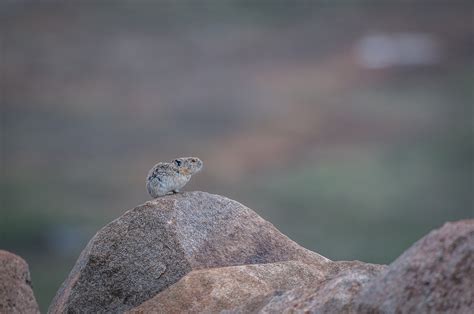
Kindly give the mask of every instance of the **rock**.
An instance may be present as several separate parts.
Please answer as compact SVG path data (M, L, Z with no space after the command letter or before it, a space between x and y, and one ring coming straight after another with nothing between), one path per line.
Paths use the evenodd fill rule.
M245 304L252 304L259 303L267 298L267 295L277 293L298 287L315 285L323 280L326 274L321 269L301 262L292 261L274 263L226 267L192 271L179 281L148 301L133 309L128 313L218 313L224 310L230 310ZM245 312L249 312L248 307Z
M28 265L21 257L6 251L0 250L0 313L39 313L39 309L31 287L31 280Z
M417 242L396 260L390 266L384 274L367 285L356 300L354 307L361 312L408 313L474 313L474 220L465 220L453 223L447 223L441 228L432 232Z
M322 313L474 313L474 220L466 220L453 223L447 223L440 229L432 232L417 242L387 268L378 268L374 265L366 264L333 272L326 280L316 287L302 287L269 297L258 305L259 313L299 312ZM243 307L241 312L246 312L247 308ZM254 309L256 304L250 304Z
M271 298L266 303L261 305L259 313L286 313L290 312L307 313L355 313L352 305L352 301L366 284L378 276L387 267L382 265L369 264L360 262L334 262L335 264L342 263L344 267L338 272L328 275L325 280L318 285L312 287L302 286ZM242 312L246 312L245 308Z
M324 257L303 248L279 232L274 226L240 203L221 196L200 192L189 192L159 198L130 210L106 226L95 235L83 251L71 272L57 293L49 309L50 313L77 312L118 312L128 310L146 301L176 282L193 270L217 267L277 262L294 260L322 267L330 261Z
M334 262L301 247L289 239L247 207L221 196L198 192L191 192L159 198L130 210L98 232L84 249L69 276L59 290L49 309L51 313L84 312L178 313L185 312L259 313L300 312L323 313L473 313L474 287L474 220L449 223L421 239L389 266L376 265L359 262Z
M359 290L361 286L382 272L386 266L356 262L331 262L317 266L295 261L285 262L217 268L202 270L196 270L191 272L179 281L143 304L129 311L129 313L181 313L185 312L198 313L253 313L257 312L268 313L277 313L288 309L305 311L307 308L324 310L333 309L335 314L337 308L343 310L347 303Z

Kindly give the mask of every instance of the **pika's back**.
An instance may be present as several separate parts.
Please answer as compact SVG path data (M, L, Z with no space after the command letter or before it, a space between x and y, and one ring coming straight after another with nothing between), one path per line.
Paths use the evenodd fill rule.
M170 176L177 175L178 171L177 167L175 167L173 163L159 162L149 170L147 177L147 181L157 177L164 176Z

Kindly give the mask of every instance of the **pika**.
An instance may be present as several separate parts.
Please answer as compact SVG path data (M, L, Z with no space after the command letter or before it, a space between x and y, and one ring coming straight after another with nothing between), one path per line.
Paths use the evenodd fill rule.
M174 193L178 193L181 188L183 188L190 179L192 175L200 171L203 167L203 163L199 158L193 157L184 157L175 159L169 163L165 162L160 162L151 168L146 179L146 187L149 194L154 198L166 195L171 192Z

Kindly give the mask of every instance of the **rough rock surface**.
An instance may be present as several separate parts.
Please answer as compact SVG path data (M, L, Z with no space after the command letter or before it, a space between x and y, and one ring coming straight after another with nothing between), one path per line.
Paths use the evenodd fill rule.
M310 306L314 307L314 293L321 291L321 300L315 300L323 305L317 308L323 311L336 308L343 309L348 302L364 283L378 275L384 270L386 266L357 262L332 262L317 266L293 261L286 262L230 267L193 271L175 284L148 301L130 311L130 313L181 313L185 312L198 313L276 313L286 310L297 310Z
M336 275L328 277L326 280L316 287L303 287L292 290L278 296L274 296L266 305L261 308L260 313L276 313L289 310L293 311L302 312L309 311L313 313L354 313L352 306L352 301L363 287L382 272L385 266L361 263L358 266L345 269Z
M57 313L81 311L86 312L114 312L128 310L146 301L179 280L192 270L205 268L277 262L295 260L317 266L329 263L328 259L303 248L279 232L274 226L240 203L221 196L200 192L189 192L156 199L128 211L99 231L84 249L70 274L57 293L49 309L50 313Z
M31 282L30 275L27 263L20 257L6 251L0 250L0 313L39 313L39 309L31 287Z
M247 303L257 303L266 298L268 294L291 289L301 286L309 286L314 285L323 280L326 274L321 269L301 262L292 261L264 264L226 267L192 271L178 282L148 301L130 311L132 313L217 313L224 310L229 310Z
M235 312L286 313L300 312L321 313L474 313L474 219L445 224L442 228L432 232L417 242L383 271L375 267L371 270L369 264L348 268L329 276L326 280L316 287L301 287L282 293L276 293L259 302L250 303L241 308L237 308Z
M421 239L389 266L376 265L359 262L333 262L296 244L251 210L240 204L224 197L201 192L190 192L156 199L128 211L98 232L83 251L72 271L58 292L50 307L50 313L77 312L101 312L176 313L188 312L223 313L302 313L474 313L474 219L449 223Z
M465 220L453 223L447 223L441 228L430 233L416 243L389 266L386 272L363 289L356 302L358 311L365 312L377 311L387 313L474 313L474 220Z

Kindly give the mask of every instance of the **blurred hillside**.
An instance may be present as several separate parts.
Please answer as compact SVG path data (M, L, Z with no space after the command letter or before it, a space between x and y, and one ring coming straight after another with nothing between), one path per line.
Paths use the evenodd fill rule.
M149 200L144 187L145 174L154 163L180 156L199 155L206 167L185 189L207 191L233 198L256 210L299 244L333 259L355 259L377 263L389 263L417 239L442 223L474 216L473 195L473 5L467 1L425 1L341 2L331 5L320 2L297 1L290 6L287 2L216 1L195 3L175 1L35 3L23 1L0 4L2 22L0 67L2 161L0 247L21 255L29 262L36 295L44 311L79 254L96 230L128 209Z

